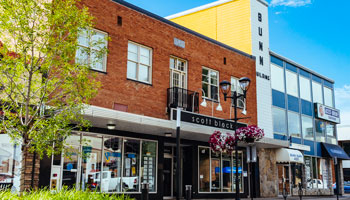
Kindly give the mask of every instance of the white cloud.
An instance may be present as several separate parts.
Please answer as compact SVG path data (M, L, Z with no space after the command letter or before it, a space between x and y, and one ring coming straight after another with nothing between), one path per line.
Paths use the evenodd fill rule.
M311 4L311 0L272 0L270 4L270 5L274 7L275 6L281 6L298 7L304 6L310 4Z
M350 91L350 85L344 85L343 87L339 88L335 88L335 98L336 108L340 110L341 120L341 124L338 125L338 139L341 140L350 140Z
M277 15L282 14L284 12L278 11L274 13Z

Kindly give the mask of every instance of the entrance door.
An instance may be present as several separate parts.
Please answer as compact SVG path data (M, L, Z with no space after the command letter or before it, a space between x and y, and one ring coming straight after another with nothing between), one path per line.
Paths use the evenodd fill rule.
M164 163L163 176L164 184L163 182L164 194L164 199L171 198L173 197L173 162L173 158L172 154L168 153L164 153Z
M279 195L283 195L283 191L284 191L288 194L290 194L290 178L289 165L277 165L278 167L278 171L279 189Z

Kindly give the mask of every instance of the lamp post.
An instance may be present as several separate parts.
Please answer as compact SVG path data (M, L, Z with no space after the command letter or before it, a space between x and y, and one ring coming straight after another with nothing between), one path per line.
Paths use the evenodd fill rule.
M230 82L225 80L221 82L220 83L220 89L224 96L224 99L226 102L227 98L231 98L233 100L234 104L234 119L233 117L234 123L234 125L235 139L236 137L237 123L239 119L238 117L237 119L237 100L241 97L246 98L246 93L249 87L250 81L250 79L246 77L242 77L244 78L239 79L239 84L242 90L243 90L243 94L238 94L235 90L232 95L228 97L228 95L231 90L231 84ZM236 139L234 145L235 143L235 152L236 172L235 180L236 188L236 200L240 200L239 194L240 194L239 190L239 186L238 167L238 140Z

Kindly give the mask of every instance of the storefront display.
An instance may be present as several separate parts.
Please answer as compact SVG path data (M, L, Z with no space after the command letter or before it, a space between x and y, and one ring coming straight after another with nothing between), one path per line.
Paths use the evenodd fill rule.
M235 163L234 152L230 155L226 153L215 153L211 151L209 147L198 147L199 161L199 192L231 192L235 190L235 184L231 184L235 181L236 166ZM239 151L239 160L238 167L240 190L241 194L244 190L243 185L243 171L242 166L243 156L243 152Z

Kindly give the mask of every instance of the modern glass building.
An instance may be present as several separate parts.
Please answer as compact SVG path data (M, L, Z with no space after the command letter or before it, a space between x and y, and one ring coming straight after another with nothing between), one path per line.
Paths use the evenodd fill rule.
M290 148L301 150L304 155L304 163L294 163L286 165L285 163L278 163L279 174L279 178L284 178L288 184L291 184L290 189L296 188L301 182L308 193L313 194L316 189L322 189L317 192L324 193L331 192L332 184L335 183L335 166L331 156L332 149L338 149L337 140L336 124L339 123L339 110L335 110L334 95L334 81L302 66L273 52L270 52L270 58L271 75L273 126L274 138L280 140L289 141ZM329 114L328 118L322 117Z

